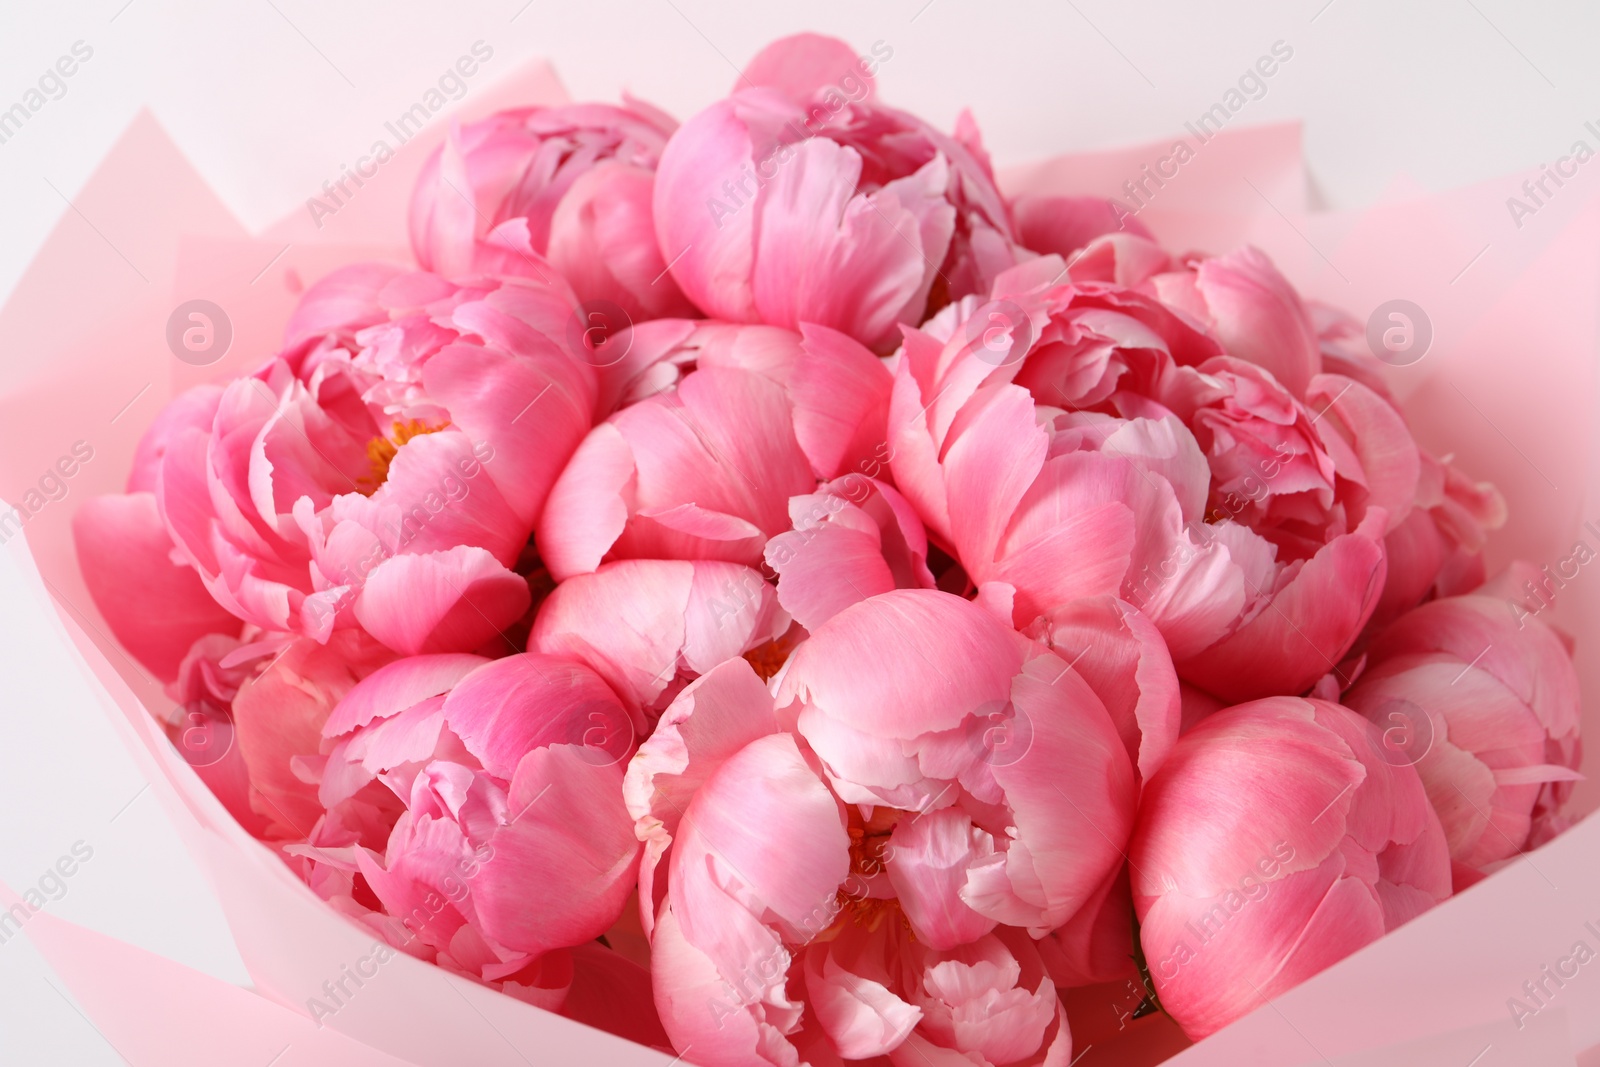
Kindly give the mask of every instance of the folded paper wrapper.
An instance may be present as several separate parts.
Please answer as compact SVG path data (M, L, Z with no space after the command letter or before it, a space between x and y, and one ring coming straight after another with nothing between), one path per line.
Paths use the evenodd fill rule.
M565 94L547 65L534 64L436 118L320 225L303 209L257 236L248 233L148 115L139 116L74 200L0 314L0 346L29 358L0 361L0 496L14 503L74 440L89 439L97 458L75 476L70 500L35 513L24 528L38 586L124 741L217 893L255 987L247 990L43 913L25 929L114 1048L137 1066L267 1061L292 1046L297 1064L446 1066L584 1062L669 1066L674 1058L549 1013L399 953L334 1015L313 1022L305 1001L373 947L372 935L336 913L236 823L171 746L155 718L170 707L160 687L113 642L79 575L69 529L76 501L122 489L137 439L164 402L192 385L242 374L273 352L300 290L336 266L362 258L409 262L404 229L411 181L452 120L470 120L502 106L563 102ZM1504 492L1513 518L1490 542L1490 571L1517 557L1541 566L1570 556L1600 477L1597 312L1600 302L1600 195L1582 174L1517 228L1503 200L1522 175L1435 195L1398 180L1374 208L1347 214L1312 210L1297 124L1223 132L1204 144L1138 215L1167 248L1224 251L1248 242L1266 251L1306 295L1363 315L1387 299L1406 298L1425 308L1435 332L1427 357L1390 375L1421 443ZM1580 970L1534 1018L1513 1019L1507 1001L1583 939L1600 948L1600 923L1600 819L1586 818L1561 837L1201 1042L1186 1049L1165 1019L1128 1020L1117 991L1104 993L1107 1024L1077 1035L1076 1064L1291 1067L1305 1063L1460 1067L1492 1048L1495 1063L1600 1065L1600 971ZM1163 143L1049 160L1001 174L1007 193L1113 194L1171 147ZM1576 639L1590 737L1600 728L1600 634L1600 578L1583 575L1565 589L1549 617ZM199 368L175 359L165 344L166 319L177 303L200 296L223 307L233 324L233 343L221 361ZM1600 786L1580 782L1575 810L1600 806Z

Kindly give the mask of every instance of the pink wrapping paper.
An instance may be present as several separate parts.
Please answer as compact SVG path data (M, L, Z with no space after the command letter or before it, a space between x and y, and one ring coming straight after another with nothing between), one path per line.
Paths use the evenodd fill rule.
M135 1067L202 1067L231 1062L281 1063L303 1067L404 1067L412 1062L373 1049L248 991L43 912L29 919L27 935L49 961L107 1043ZM0 899L12 904L16 895L0 885Z
M69 534L73 508L93 494L120 491L135 442L161 404L192 383L234 375L273 351L299 289L334 266L360 257L405 260L404 207L416 169L447 128L439 116L320 228L302 208L257 237L246 233L147 115L139 117L75 200L0 316L0 342L32 357L0 365L0 495L15 503L77 439L90 442L95 456L70 481L67 499L46 504L24 527L41 582L129 748L216 889L256 989L245 991L44 915L29 931L93 1018L134 1063L169 1063L177 1019L160 1005L168 995L211 1013L192 1062L219 1062L275 1043L298 1043L328 1063L507 1064L593 1060L610 1064L670 1064L669 1057L539 1010L400 954L318 1029L305 1002L373 946L371 937L333 912L225 813L150 718L168 709L160 688L111 641L79 578ZM1222 250L1247 241L1265 249L1304 292L1364 316L1381 301L1404 296L1426 309L1435 332L1428 357L1391 375L1424 442L1505 491L1514 520L1491 544L1491 568L1516 555L1540 565L1563 558L1586 519L1596 476L1595 298L1600 292L1600 199L1580 181L1518 231L1501 204L1522 176L1440 196L1421 196L1400 181L1379 206L1356 215L1310 214L1297 125L1228 131L1207 144L1138 216L1168 247ZM1574 1063L1571 1050L1600 1045L1600 961L1582 970L1534 1020L1515 1026L1506 1001L1581 938L1600 948L1600 821L1592 820L1170 1061L1176 1064L1435 1063L1481 1037L1516 1064ZM1001 179L1008 192L1118 193L1168 142L1017 167ZM1082 1065L1159 1063L1186 1044L1165 1017L1123 1020L1117 990L1079 993L1102 998L1112 1023L1077 1042ZM204 368L174 360L163 339L170 309L198 296L224 307L235 331L228 355ZM1600 662L1582 651L1600 636L1600 578L1584 573L1549 617L1578 637L1590 732L1600 714ZM462 118L511 104L562 100L555 77L541 64L470 100ZM1594 808L1600 787L1579 784L1580 810Z

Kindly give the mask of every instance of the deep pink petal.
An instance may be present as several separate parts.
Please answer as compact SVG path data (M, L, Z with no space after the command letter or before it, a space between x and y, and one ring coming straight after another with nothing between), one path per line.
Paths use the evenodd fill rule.
M139 492L121 496L101 496L86 501L73 517L73 535L85 581L95 603L119 642L158 678L169 681L177 677L179 665L197 639L208 633L238 633L240 621L212 599L194 568L173 561L173 545L152 493Z

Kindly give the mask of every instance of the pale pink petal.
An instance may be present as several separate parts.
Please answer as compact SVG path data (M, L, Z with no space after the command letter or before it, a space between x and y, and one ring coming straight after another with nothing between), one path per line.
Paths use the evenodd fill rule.
M531 599L526 580L502 566L484 549L462 546L425 555L403 555L386 558L371 571L353 609L365 630L388 646L406 654L475 650L498 637L527 611Z

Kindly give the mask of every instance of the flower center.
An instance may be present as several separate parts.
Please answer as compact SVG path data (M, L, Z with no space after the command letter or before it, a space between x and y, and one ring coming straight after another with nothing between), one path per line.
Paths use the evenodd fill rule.
M449 423L431 427L416 419L393 422L389 434L375 437L367 442L366 451L370 467L370 473L357 479L357 485L363 495L370 496L387 481L390 465L401 447L413 438L445 429Z
M824 937L834 937L849 921L873 931L883 922L898 919L909 935L910 924L897 900L891 895L880 895L888 891L887 870L890 837L897 822L908 813L885 807L875 808L870 819L863 819L856 807L850 807L847 831L849 836L850 873L837 893L838 915Z
M745 652L743 657L753 668L763 682L770 681L782 667L798 642L798 627L792 627L789 632Z

